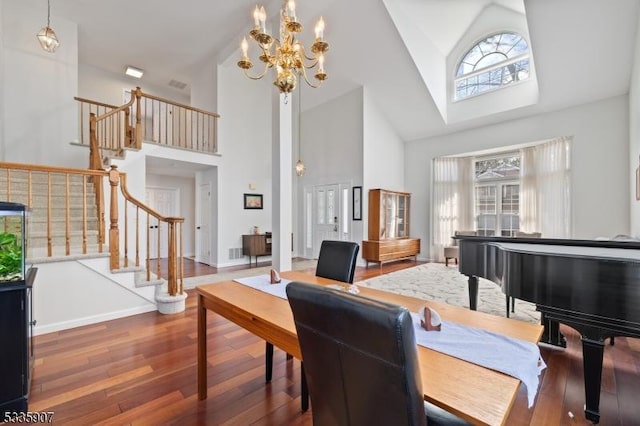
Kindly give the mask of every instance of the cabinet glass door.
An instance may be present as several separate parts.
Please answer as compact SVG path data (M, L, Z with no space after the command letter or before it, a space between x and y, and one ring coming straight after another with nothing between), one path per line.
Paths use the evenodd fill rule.
M407 237L405 220L406 216L405 212L406 210L406 198L403 194L398 196L397 220L397 237Z

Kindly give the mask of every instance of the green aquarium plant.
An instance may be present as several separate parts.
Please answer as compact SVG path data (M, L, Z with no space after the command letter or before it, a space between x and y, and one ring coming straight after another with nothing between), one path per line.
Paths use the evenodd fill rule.
M22 246L18 243L18 239L15 234L0 232L0 281L11 281L21 279L22 267Z

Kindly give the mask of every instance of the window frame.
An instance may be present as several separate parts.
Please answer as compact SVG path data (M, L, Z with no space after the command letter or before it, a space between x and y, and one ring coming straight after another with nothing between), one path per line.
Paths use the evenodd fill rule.
M468 99L474 98L481 95L494 92L498 90L520 84L531 80L531 50L529 40L519 32L515 31L504 30L489 34L477 40L470 48L466 49L457 61L453 70L452 90L452 94L451 98L454 103ZM527 46L527 52L513 57L492 65L476 69L468 73L457 76L457 72L463 61L471 51L477 47L481 43L497 35L503 34L514 34L522 38L525 42ZM515 80L505 85L501 84L490 89L459 98L457 96L457 83L464 80L496 70L521 61L528 58L529 64L527 69L528 73L527 78L520 80ZM498 52L495 50L488 53L493 53ZM483 55L485 58L487 55Z
M495 211L496 225L493 236L502 237L502 233L503 203L502 195L504 187L508 185L517 185L519 194L521 191L521 183L519 177L512 176L508 177L488 178L479 180L476 176L476 164L477 162L510 157L521 157L520 152L506 151L501 153L497 153L493 155L474 158L472 167L473 179L473 191L474 227L479 233L480 229L479 218L480 215L478 207L477 190L480 187L495 187L496 194L495 201ZM518 195L518 212L517 216L520 218L521 197ZM515 236L515 232L519 232L519 225L517 229L511 229L511 236ZM518 225L520 222L518 218Z

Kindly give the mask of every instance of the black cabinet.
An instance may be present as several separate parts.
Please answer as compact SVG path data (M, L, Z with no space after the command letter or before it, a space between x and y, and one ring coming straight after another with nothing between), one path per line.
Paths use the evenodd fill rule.
M12 412L27 411L30 382L33 364L33 350L32 341L34 321L32 319L32 296L33 284L37 269L32 267L26 274L26 280L0 284L0 347L0 415L4 418L4 412Z

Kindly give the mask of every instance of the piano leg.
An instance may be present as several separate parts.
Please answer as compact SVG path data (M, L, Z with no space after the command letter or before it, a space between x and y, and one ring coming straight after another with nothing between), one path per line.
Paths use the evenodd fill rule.
M559 321L549 319L544 312L541 311L541 324L544 328L543 334L541 338L541 342L552 345L560 347L566 348L566 339L563 334L559 330Z
M469 298L470 310L477 310L478 292L478 277L474 276L469 276L468 281L469 294Z
M583 364L585 383L585 398L586 402L585 413L585 417L589 420L597 424L599 421L599 403L601 387L601 378L603 361L604 339L591 339L582 335L583 357Z

